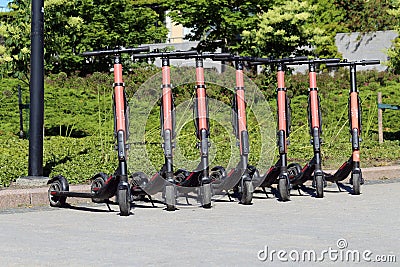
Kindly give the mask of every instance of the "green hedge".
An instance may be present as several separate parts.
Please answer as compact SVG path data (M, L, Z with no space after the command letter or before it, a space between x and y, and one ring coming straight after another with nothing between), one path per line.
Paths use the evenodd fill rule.
M112 102L112 74L95 73L86 77L67 77L64 73L45 77L45 118L44 167L45 175L53 176L57 174L64 174L71 183L83 183L98 171L113 173L117 163L114 148ZM383 119L385 142L382 146L377 143L377 92L381 91L383 95L383 102L389 104L400 104L400 77L392 74L369 71L357 73L358 83L363 111L363 125L361 155L364 166L376 166L395 163L400 159L399 138L399 115L397 111L388 110L384 112ZM325 168L335 168L350 156L351 148L347 114L349 75L348 70L341 69L333 75L325 72L317 76L320 90L323 120L323 158ZM18 139L19 125L17 86L19 81L12 79L1 79L0 84L1 95L0 110L0 186L7 186L18 177L27 175L28 153L28 140ZM307 100L308 76L305 74L287 75L288 93L291 97L292 117L292 132L290 136L289 160L303 163L313 155L308 132L307 111ZM163 159L160 143L159 113L158 106L154 106L146 126L146 146L154 166L161 166ZM225 153L230 147L230 136L217 121L211 121L213 142L219 145L212 164L226 166L229 157ZM153 67L146 66L125 75L128 97L132 96L142 84L153 76L158 81L159 70ZM198 154L193 122L184 125L177 138L185 156L189 159L196 159ZM274 116L276 111L274 75L250 76L267 98ZM214 85L208 85L209 98L215 98L230 105L231 92L225 88ZM193 82L174 88L174 93L177 105L193 96ZM252 151L257 152L260 148L256 130L258 126L250 111L248 120L252 143ZM28 87L23 85L23 100L29 102ZM255 163L259 160L253 152L250 161ZM272 120L271 127L273 132L276 123ZM270 143L275 147L275 139ZM158 84L153 90L159 90ZM28 117L26 111L24 118Z

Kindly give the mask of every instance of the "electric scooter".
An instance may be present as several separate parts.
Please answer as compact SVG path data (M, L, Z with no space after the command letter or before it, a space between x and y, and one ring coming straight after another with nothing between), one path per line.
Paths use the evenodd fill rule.
M316 198L323 198L324 188L326 185L325 174L322 169L321 145L322 143L321 139L322 129L322 119L320 105L320 99L318 95L318 91L316 75L316 64L338 63L341 59L312 59L302 62L296 62L296 64L307 64L309 67L309 82L308 113L309 131L311 138L310 142L313 146L314 157L302 168L296 163L288 165L288 170L295 175L290 181L290 182L293 187L298 187L308 180L312 180L313 187L316 188Z
M252 181L253 178L259 179L259 171L253 166L249 165L248 160L250 149L249 135L247 129L245 90L243 73L244 65L240 57L233 56L228 58L218 59L222 61L234 61L236 70L236 85L232 102L232 106L231 113L233 130L236 137L240 153L240 160L236 167L234 168L227 174L225 168L218 166L211 169L211 175L213 182L213 188L215 192L220 192L227 191L231 189L235 192L238 197L241 204L247 205L251 205L254 188Z
M213 60L226 57L231 54L225 53L200 53L195 57L196 77L196 96L194 100L194 121L196 132L196 136L199 141L197 145L200 152L200 162L194 170L190 172L183 169L178 169L175 173L176 178L178 181L179 189L182 193L187 194L189 188L198 187L201 205L205 208L211 208L211 200L213 193L213 189L211 183L213 178L210 176L209 159L209 150L210 144L209 139L210 135L209 118L209 112L205 81L204 76L204 59L209 58Z
M109 176L103 173L99 173L92 177L91 192L75 192L69 191L69 185L67 179L61 175L56 176L49 181L50 187L48 191L48 196L51 207L60 207L65 206L67 197L91 198L94 203L111 203L109 199L116 196L120 211L120 216L129 216L131 207L131 191L128 183L127 162L127 149L128 151L127 141L129 137L129 122L128 118L129 108L126 97L125 90L125 85L122 78L122 65L120 59L121 53L129 53L131 54L145 52L149 51L149 47L141 47L139 48L132 48L94 51L82 53L82 56L101 56L112 55L114 63L114 82L113 86L114 90L113 98L114 120L114 133L117 142L116 147L118 155L118 167L114 174Z
M280 200L285 201L290 200L290 180L294 175L292 171L288 168L287 161L287 147L289 143L288 139L290 134L291 122L291 117L290 100L287 96L287 90L285 86L285 73L286 65L290 64L294 65L307 59L307 57L291 57L293 58L271 59L259 58L254 60L259 61L251 64L254 65L265 64L276 65L277 71L277 143L279 154L279 158L275 164L269 168L265 175L261 179L262 183L256 186L261 187L266 194L265 187L270 187L277 182Z
M335 182L340 190L339 182L347 178L351 172L350 184L353 186L353 194L358 196L361 192L360 188L364 181L362 177L362 172L360 166L360 142L362 141L360 137L362 129L361 112L359 93L356 82L356 66L375 65L380 64L380 60L366 60L349 62L345 60L338 63L333 63L327 64L327 67L343 67L348 66L350 69L350 86L348 106L349 130L351 136L352 154L348 160L342 164L338 170L333 174L325 174L325 179L331 182Z

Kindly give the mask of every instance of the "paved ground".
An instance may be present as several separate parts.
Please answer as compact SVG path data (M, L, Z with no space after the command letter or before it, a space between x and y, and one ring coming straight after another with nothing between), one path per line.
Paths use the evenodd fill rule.
M46 207L0 210L0 265L5 266L13 265L46 266L62 265L67 266L188 266L265 266L280 263L277 252L282 260L287 259L286 265L293 265L297 259L308 265L315 265L313 253L317 259L329 265L337 264L344 265L353 264L353 255L360 255L360 262L371 260L370 266L376 266L377 256L385 256L387 261L393 261L392 255L396 256L396 261L400 262L400 215L399 211L400 201L398 194L400 187L399 179L387 181L370 182L362 188L362 195L354 196L345 191L339 193L336 187L326 188L325 198L317 199L308 194L300 195L293 191L292 201L283 203L259 193L255 195L253 205L245 206L229 202L226 197L214 203L213 209L205 210L196 206L183 208L174 212L166 212L160 203L153 209L149 203L139 202L130 217L118 217L118 207L112 206L115 211L109 212L104 204L94 204L61 209ZM393 262L379 265L393 266Z
M24 207L31 207L48 205L48 195L47 197L48 186L32 187L23 184L18 186L13 185L9 188L0 188L0 210L11 208ZM388 179L395 179L400 177L400 166L393 166L375 167L362 169L364 179L368 181L376 181L374 180L384 181ZM80 185L76 186L70 186L70 191L86 192L90 192L90 185ZM69 199L69 202L78 203L85 203L89 200L76 198L74 199ZM335 171L327 170L328 173L332 173ZM24 180L24 183L29 181L29 179ZM48 180L43 179L44 181Z

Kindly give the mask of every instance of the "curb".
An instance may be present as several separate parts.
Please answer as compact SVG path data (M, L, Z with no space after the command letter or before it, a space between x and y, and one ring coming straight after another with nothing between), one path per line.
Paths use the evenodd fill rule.
M48 186L43 187L25 188L16 188L15 186L10 188L0 189L0 210L4 209L21 208L40 206L45 206L49 205L48 196ZM400 178L400 166L385 166L379 167L362 168L363 177L366 181L375 180L387 180L396 178ZM83 192L90 192L90 185L70 185L70 191ZM91 203L91 199L79 198L68 198L68 203L72 204L85 203ZM334 173L336 170L325 170L329 173Z
M23 208L27 207L42 206L49 205L48 194L48 186L44 187L30 188L8 188L0 191L0 209ZM90 192L90 185L70 185L70 191L83 192ZM67 202L73 204L91 202L91 199L77 198L69 198Z

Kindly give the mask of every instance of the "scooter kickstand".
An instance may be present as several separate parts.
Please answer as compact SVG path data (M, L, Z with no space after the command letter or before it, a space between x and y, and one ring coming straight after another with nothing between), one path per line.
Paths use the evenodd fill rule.
M302 196L301 188L299 186L297 189L300 196Z
M109 211L110 212L112 212L113 211L110 206L108 201L106 201L105 204L106 204Z
M185 198L188 206L189 205L190 205L189 201L188 196L189 195L185 194Z
M155 207L155 205L151 196L149 195L147 195L151 203L153 208Z
M269 197L269 196L265 188L266 187L262 187L262 189L265 194L268 199Z
M337 180L336 182L335 182L338 188L339 192L342 192L340 184Z

